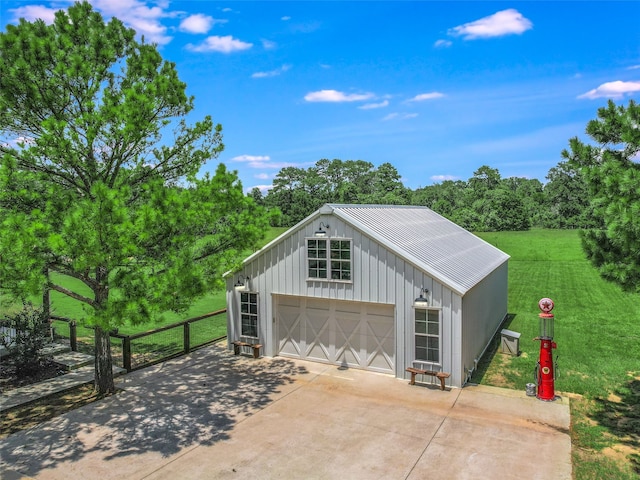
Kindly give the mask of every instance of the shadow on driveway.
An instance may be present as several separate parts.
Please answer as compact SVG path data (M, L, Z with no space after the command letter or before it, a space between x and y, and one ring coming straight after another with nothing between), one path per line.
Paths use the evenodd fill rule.
M0 450L3 477L11 469L30 476L36 476L49 469L47 477L65 478L64 469L73 468L76 463L84 459L82 469L97 479L103 471L113 476L115 467L124 479L137 471L148 471L154 459L166 458L190 447L209 445L229 438L229 433L237 423L268 405L274 395L281 394L283 387L294 384L294 376L306 373L306 369L289 360L278 358L267 361L230 356L221 343L194 352L189 355L128 374L117 381L117 386L124 390L116 395L75 410L29 430L16 433L4 440Z

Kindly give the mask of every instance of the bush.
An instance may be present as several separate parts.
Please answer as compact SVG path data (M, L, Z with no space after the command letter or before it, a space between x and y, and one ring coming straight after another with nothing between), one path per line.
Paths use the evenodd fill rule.
M35 308L31 303L25 303L20 311L12 315L8 315L2 320L1 325L13 333L12 335L0 334L0 344L7 348L15 359L16 373L20 375L30 375L36 372L46 359L41 352L48 339L49 333L49 323L43 312L42 308Z

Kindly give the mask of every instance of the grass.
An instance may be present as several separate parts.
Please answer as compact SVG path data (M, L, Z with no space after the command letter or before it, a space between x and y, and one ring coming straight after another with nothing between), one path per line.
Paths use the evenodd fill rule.
M637 294L625 293L617 286L602 279L583 256L578 231L533 230L528 232L483 233L478 235L512 256L509 265L509 319L506 328L520 332L520 356L488 355L474 378L476 382L524 390L526 383L532 382L540 344L531 340L538 335L538 299L548 296L554 300L556 354L559 358L559 377L554 384L557 392L571 392L572 440L574 451L574 475L575 479L636 478L640 472L640 298Z
M155 321L143 324L134 324L127 322L123 325L118 327L121 334L132 334L153 329L222 309L226 308L226 297L224 291L217 291L208 294L194 301L190 308L186 312L179 314L172 312L165 312ZM55 291L50 291L50 301L52 314L76 320L80 323L87 315L82 303L63 294ZM56 282L77 293L92 298L92 292L86 285L76 279L52 273L51 277L52 281ZM20 307L19 303L12 302L0 289L0 317L17 311ZM286 228L269 228L260 246L265 245L287 230ZM29 300L35 305L42 305L42 298L34 296ZM246 250L242 256L249 256L253 250ZM227 334L225 326L225 332L221 332L219 336Z
M574 231L533 230L528 232L481 233L481 237L511 255L509 266L509 319L505 327L521 333L520 344L521 354L517 357L496 354L497 346L482 361L472 381L485 384L524 390L526 383L533 382L533 372L538 356L539 343L531 340L538 335L538 299L550 296L555 302L555 338L559 360L559 377L555 382L556 391L571 397L571 429L574 478L578 480L595 479L634 479L640 474L640 296L624 292L615 285L603 280L585 259L580 246L579 233ZM224 292L217 292L198 300L184 316L166 315L164 322L171 323L225 307ZM76 302L54 293L53 302L58 315L69 316L81 314ZM155 322L151 325L123 326L123 333L133 333L159 327ZM272 229L265 240L264 245L282 233L285 229Z

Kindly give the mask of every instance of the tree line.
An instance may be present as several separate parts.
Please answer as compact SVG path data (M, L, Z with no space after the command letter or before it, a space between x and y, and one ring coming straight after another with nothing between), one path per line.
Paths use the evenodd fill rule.
M561 161L547 173L545 185L539 180L520 177L503 178L498 170L485 165L478 168L468 180L448 180L432 185L411 190L403 185L400 174L392 164L384 163L376 168L372 163L361 160L322 159L310 168L284 167L275 177L272 187L265 196L256 187L249 194L259 205L280 211L281 215L274 217L277 226L292 226L326 203L418 205L426 206L465 228L474 231L489 231L526 230L532 227L569 229L585 229L597 226L592 210L588 185L581 173L566 161Z
M609 100L606 105L597 110L597 118L588 122L585 131L590 140L586 143L575 137L569 139L569 148L560 152L562 160L547 173L545 184L536 179L517 177L502 178L498 170L485 165L478 168L469 180L451 180L414 190L403 187L398 171L388 162L376 168L370 163L360 160L321 160L308 169L289 167L282 169L275 178L272 189L264 197L257 188L249 194L257 204L282 214L271 218L283 226L292 226L326 203L356 203L425 205L465 228L474 231L526 230L533 227L560 229L580 229L584 253L602 277L618 284L626 290L640 293L640 106L632 99L626 107Z

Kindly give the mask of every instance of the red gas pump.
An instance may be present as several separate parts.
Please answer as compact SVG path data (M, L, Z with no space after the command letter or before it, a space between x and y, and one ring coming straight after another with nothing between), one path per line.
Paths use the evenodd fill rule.
M546 401L551 401L555 400L554 384L555 377L555 373L553 357L553 349L557 348L556 342L553 342L554 330L554 316L551 312L554 307L553 301L548 298L543 298L538 303L541 313L539 314L540 322L540 336L533 339L540 341L540 355L538 363L536 367L535 375L537 383L537 398Z

